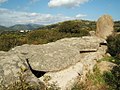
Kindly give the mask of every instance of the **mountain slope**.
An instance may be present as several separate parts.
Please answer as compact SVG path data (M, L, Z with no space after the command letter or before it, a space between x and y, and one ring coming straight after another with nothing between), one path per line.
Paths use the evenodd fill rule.
M43 25L33 24L17 24L8 28L11 28L9 29L16 30L33 30L38 28L42 26Z
M1 26L0 24L0 31L5 31L9 29L10 28L8 28L4 26Z

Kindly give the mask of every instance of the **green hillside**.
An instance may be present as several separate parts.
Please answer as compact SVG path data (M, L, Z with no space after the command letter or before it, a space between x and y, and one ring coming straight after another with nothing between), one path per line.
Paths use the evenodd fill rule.
M42 26L43 25L33 24L17 24L8 28L11 28L9 29L16 30L33 30L38 28Z
M4 26L1 26L0 24L0 33L4 31L9 31L11 29Z
M0 44L0 50L5 50L5 51L9 50L14 47L17 46L25 44L43 44L51 42L53 42L62 38L77 37L79 37L89 35L89 31L95 31L96 29L96 23L95 21L81 20L70 20L72 21L67 21L61 22L54 24L43 26L33 25L27 24L29 25L16 25L9 28L7 28L3 26L0 27L0 29L2 33L0 33L0 42L3 42L1 43ZM119 32L120 30L120 21L115 21L115 23L114 28L116 32ZM20 30L33 29L33 28L36 30L33 30L29 32L25 32L21 33L18 31L16 30ZM40 28L36 29L35 28L39 27ZM11 30L12 28L12 32Z

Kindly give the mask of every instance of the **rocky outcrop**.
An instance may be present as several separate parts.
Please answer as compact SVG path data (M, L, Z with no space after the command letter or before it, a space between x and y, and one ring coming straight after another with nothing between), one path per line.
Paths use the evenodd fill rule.
M13 81L18 79L19 74L17 73L26 73L30 75L27 78L28 81L33 82L38 84L41 80L46 86L51 85L54 83L56 83L58 87L59 87L63 90L67 89L66 88L70 89L72 84L73 84L78 76L81 76L81 80L84 79L87 72L90 71L92 72L93 68L96 63L96 60L98 60L102 58L106 52L107 46L105 45L106 41L103 39L93 36L84 36L86 37L72 38L67 38L59 40L55 42L50 43L41 45L28 45L18 46L12 49L8 52L0 52L0 62L1 60L0 67L0 81L7 85L10 81L13 82ZM39 77L34 77L37 76L38 76L39 73ZM29 59L28 60L28 61L25 60Z
M20 47L17 47L11 50L11 52L12 52L19 55L19 57L23 57L23 59L28 58L29 60L29 62L33 69L37 70L48 71L58 71L68 67L75 64L80 61L80 58L84 57L82 56L84 55L79 53L90 52L96 52L98 50L100 42L104 42L104 39L101 39L96 37L92 37L86 36L87 37L77 38L67 38L59 40L55 42L50 43L42 45L24 45Z
M108 36L112 34L114 29L113 28L114 24L111 16L107 15L104 15L100 17L97 22L97 26L96 35L101 38L107 39Z
M10 83L18 82L20 80L25 81L23 80L22 80L20 75L22 75L22 79L23 78L25 78L27 82L31 83L32 85L35 84L39 86L41 82L48 88L52 86L53 88L53 86L62 90L71 90L72 86L76 81L79 76L82 82L83 80L84 82L87 73L93 71L93 67L96 65L96 61L102 58L103 58L106 53L107 48L106 44L106 40L107 36L111 35L113 31L113 23L112 18L108 15L103 15L97 22L97 29L96 33L97 37L95 36L95 32L91 31L90 34L91 36L78 37L66 38L51 43L40 45L27 45L27 44L20 46L18 46L14 48L7 52L0 51L0 90L1 90L2 86L6 88ZM98 66L104 65L104 67L108 67L108 69L111 68L111 65L114 66L113 64L109 64L106 62L101 62ZM100 68L101 70L105 71L104 69Z
M25 81L27 82L31 82L29 83L34 84L39 85L39 81L40 82L33 74L29 69L29 68L26 62L22 59L20 59L22 58L18 56L20 55L13 53L15 52L8 51L10 52L6 52L0 51L0 90L8 89L7 87L14 84L15 87L17 84L17 82L22 82L22 84L24 80L22 81L20 80L23 79L27 80Z
M102 74L105 72L109 71L113 69L113 67L118 66L116 64L108 61L101 61L101 62L97 64L97 65L99 69ZM103 67L104 67L104 68L103 69Z

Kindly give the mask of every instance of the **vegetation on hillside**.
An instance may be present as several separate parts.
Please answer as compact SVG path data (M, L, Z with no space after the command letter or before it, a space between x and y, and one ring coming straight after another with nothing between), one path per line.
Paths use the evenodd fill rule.
M62 38L69 37L79 37L87 35L89 35L89 31L97 29L96 28L95 22L86 21L80 20L82 21L75 20L73 21L67 21L56 24L49 25L42 27L41 27L37 30L32 31L28 32L21 33L18 31L5 31L1 33L0 34L0 50L7 51L16 46L22 45L25 44L43 44L51 42L58 40ZM82 83L78 81L78 82L74 84L72 90L120 90L120 51L120 34L115 34L110 36L109 36L107 40L108 49L108 53L109 53L113 56L102 59L103 60L112 62L116 64L117 66L114 67L110 72L106 72L103 74L101 74L99 68L98 69L96 65L93 72L93 74L87 74L86 82L84 84L84 82ZM22 81L18 82L20 83L16 82L9 86L11 87L3 87L4 89L11 88L7 90L38 90L35 88L40 88L36 86L35 87L30 85L29 85L28 81L27 84L24 77L26 77L25 76L21 74L20 76L20 80ZM114 26L116 32L120 32L120 22L118 21L116 21ZM45 89L48 90L54 90L54 89L52 89L57 87L54 85L52 85L50 89ZM79 81L79 78L78 79ZM56 90L58 89L55 89Z
M64 22L60 22L60 23L53 24L44 26L44 25L30 24L17 24L9 27L1 26L0 24L0 32L7 31L18 30L22 30L20 29L24 30L29 29L27 30L32 30L36 29L43 30L48 29L49 30L55 28L57 28L60 24L64 23ZM95 21L81 20L72 20L71 22L76 22L81 26L80 29L89 30L94 30L95 32L96 28L96 22ZM120 32L120 21L115 21L114 24L114 28L116 32ZM66 22L70 22L68 21L65 21L66 24Z
M37 29L41 27L43 27L43 25L33 24L17 24L9 27L1 26L0 24L0 33L1 33L5 31L14 31L27 30L32 30Z
M109 36L107 40L108 44L108 53L112 54L111 55L120 59L120 34L115 34L110 36Z
M58 40L62 38L69 37L79 37L87 35L89 35L89 31L95 31L96 29L96 23L95 21L79 20L73 20L71 21L67 21L54 24L45 26L39 27L39 29L28 32L25 32L21 33L18 31L4 31L4 30L0 32L0 42L1 40L0 46L0 50L7 51L16 46L22 45L25 44L43 44L51 42ZM119 21L116 21L114 27L115 27L115 31L119 32L120 25ZM23 25L22 27L20 25L20 28L24 27L30 26L32 25L26 25L28 26ZM14 27L13 25L13 28L18 26L19 28L19 25L15 25ZM31 26L33 27L36 26L36 25ZM5 30L5 27L4 28Z
M116 67L115 65L111 71L104 72L102 75L98 67L96 65L94 68L93 73L89 73L87 74L85 82L81 82L81 77L78 77L78 82L76 82L73 86L72 90L120 90L120 64L116 64L118 65ZM113 57L109 57L110 60L110 58L113 59ZM107 58L106 60L108 61Z
M115 32L120 32L120 21L116 21L115 20L114 25Z
M42 27L42 25L34 24L18 24L8 27L12 30L16 30L14 31L21 30L32 30L36 29L40 27Z
M103 72L105 73L101 74L99 69L96 65L95 67L92 74L88 73L87 76L86 81L84 82L80 82L78 77L78 82L74 84L72 90L120 90L120 34L115 34L110 36L109 36L107 40L108 49L108 53L109 53L113 56L107 56L100 60L99 60L98 64L99 63L102 61L106 61L111 62L116 64L117 65L113 67L111 71Z
M4 32L5 31L10 31L11 29L4 26L1 26L0 24L0 33Z
M16 46L22 45L26 43L27 41L24 35L26 35L22 33L22 34L18 32L5 32L1 34L0 35L0 43L1 41L0 46L0 50L3 51L7 51Z
M96 66L98 65L94 66L94 68L93 73L89 73L86 75L86 79L85 82L81 82L79 79L80 78L82 77L78 77L78 81L78 82L74 84L72 90L109 90L109 85L107 85L107 83L105 81L104 77L100 72L99 68Z
M0 35L0 41L3 43L0 43L0 50L7 51L16 46L18 46L24 44L44 44L58 40L62 38L71 37L79 37L89 35L89 31L92 30L91 27L91 23L87 21L81 21L75 20L73 21L66 21L61 23L50 25L47 26L42 28L42 27L37 30L35 30L28 32L21 33L18 31L10 31L2 32ZM89 26L86 26L87 25Z

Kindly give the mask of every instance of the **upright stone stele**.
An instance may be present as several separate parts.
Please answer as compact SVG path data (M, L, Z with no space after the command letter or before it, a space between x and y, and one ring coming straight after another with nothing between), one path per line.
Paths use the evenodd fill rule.
M96 36L101 37L99 38L107 39L107 37L113 33L114 27L113 29L114 23L112 17L109 15L104 15L102 16L98 19L97 24Z

